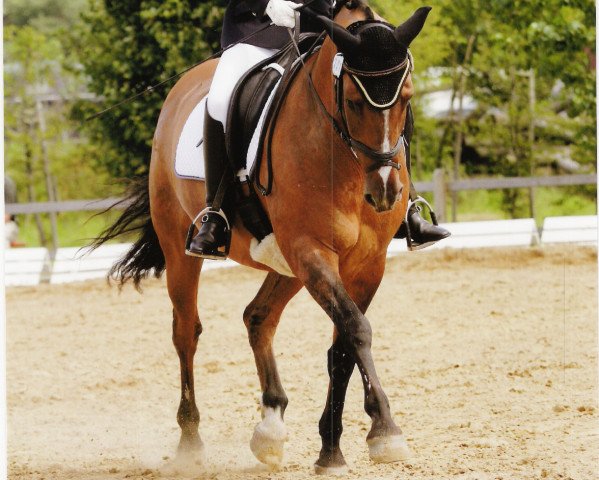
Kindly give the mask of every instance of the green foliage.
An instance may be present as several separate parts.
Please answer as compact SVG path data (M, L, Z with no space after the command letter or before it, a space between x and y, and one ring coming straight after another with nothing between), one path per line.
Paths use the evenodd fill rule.
M540 150L548 152L554 147L572 143L574 157L579 163L595 165L595 71L589 67L588 50L594 47L594 8L591 2L540 1L535 0L514 4L509 16L504 16L507 2L485 2L479 13L488 33L478 32L469 78L470 90L479 104L479 115L469 120L468 129L476 143L486 145L495 172L508 176L532 174L534 164L548 165L548 160L535 154ZM535 148L531 145L528 130L531 122L529 100L529 78L522 75L532 71L536 79L535 130ZM507 191L504 195L504 209L515 215L525 201L525 192ZM569 136L564 132L558 137L546 135L543 125L554 125L560 123L572 132ZM486 114L492 107L507 112L507 121L493 120ZM557 96L553 91L558 79L567 86Z
M527 189L519 189L520 195L516 195L518 201L514 204L515 210L506 209L506 194L500 190L485 190L462 192L458 195L458 221L473 221L516 218L526 218L530 217L529 205L526 199L528 193ZM595 199L589 197L576 190L564 188L535 188L536 223L541 226L546 217L570 215L595 215L597 207ZM451 219L451 201L447 206Z
M48 199L42 167L41 140L45 141L52 177L59 199L103 197L120 194L115 180L145 173L149 162L152 138L160 108L172 82L88 123L82 119L165 79L198 62L218 49L225 0L149 0L120 2L115 0L4 0L4 30L5 169L17 182L20 201ZM482 156L482 164L462 164L459 175L529 175L533 160L537 174L547 173L558 149L569 149L572 157L589 171L596 171L595 69L595 7L592 0L430 0L432 9L424 29L411 46L416 65L414 107L417 125L413 142L413 174L417 180L430 179L434 168L442 166L451 171L456 120L427 118L423 95L438 90L458 90L461 71L465 73L465 94L474 98L479 108L464 122L465 142ZM528 215L527 191L462 192L459 201L459 219ZM594 213L596 187L569 189L538 189L536 214ZM423 4L420 0L370 0L373 9L397 25ZM533 71L536 79L535 142L533 151L527 134L530 123L528 79L522 73ZM44 104L45 134L40 128L35 99L41 91L56 91L66 100ZM89 214L60 216L61 241L78 235L76 223ZM72 111L70 98L89 90L96 95L95 101L79 101ZM26 235L35 236L33 219L21 218ZM470 60L465 58L469 38L475 39ZM92 221L90 229L100 226Z
M116 188L106 187L110 180L107 175L93 171L90 159L99 154L97 147L76 135L77 126L68 120L69 108L68 102L63 99L77 92L77 79L62 68L62 63L65 59L63 47L57 35L51 36L30 25L19 26L9 25L4 29L5 49L4 95L5 107L5 170L15 182L19 201L44 201L49 199L48 183L52 184L50 191L59 199L97 198L116 194ZM38 243L48 236L43 233L49 230L47 219L42 217ZM44 173L44 157L49 164L48 177ZM20 217L21 222L34 221Z
M508 176L523 176L544 172L564 145L570 145L572 158L591 171L596 169L595 69L593 64L595 51L595 9L592 0L498 0L491 2L484 0L434 0L428 3L433 7L424 29L411 47L418 67L415 73L416 95L413 103L417 114L415 143L419 144L419 161L425 171L441 165L451 172L453 165L453 148L456 120L452 118L440 121L425 118L426 110L420 103L419 93L441 89L459 90L461 71L465 76L465 93L476 100L478 107L476 112L465 121L465 142L488 160L486 169L480 173ZM371 0L376 9L397 25L422 4L416 1L396 2L389 0ZM518 215L526 203L526 191L505 191L503 207L509 214ZM536 100L534 111L534 150L529 135L531 120L529 85L530 72L534 73ZM474 40L471 58L465 59L469 39ZM444 74L431 76L430 67L442 67ZM593 190L589 194L591 199L597 192Z
M83 14L84 23L76 30L71 47L76 51L89 79L89 88L104 99L102 106L109 106L166 79L191 65L199 62L218 48L223 11L222 1L149 0L141 2L127 2L91 0L89 9ZM149 164L153 133L161 106L170 84L115 109L88 124L93 139L106 147L106 154L99 163L115 178L130 177L145 173ZM80 104L76 113L81 119L97 111L98 105Z
M71 26L77 22L79 14L85 5L86 0L5 0L3 5L4 13L4 25L25 26L30 26L45 33L48 33L67 26Z
M77 81L62 68L62 62L65 58L62 46L58 38L49 36L30 26L7 26L4 31L6 45L5 54L4 96L5 100L5 167L17 184L21 201L25 200L25 195L29 187L38 200L47 198L44 182L42 164L42 140L46 144L48 158L52 167L51 173L62 198L92 198L99 195L104 196L106 192L102 184L110 180L105 176L99 177L87 160L99 154L96 147L75 135L77 126L68 121L68 104L59 100L61 96L76 94ZM49 103L45 99L37 106L37 99L53 93L61 94ZM41 128L38 107L42 106L45 123L45 132Z
M57 221L58 239L60 247L78 247L89 244L91 240L97 237L98 233L110 226L117 219L119 212L115 211L96 216L93 212L86 211L84 212L71 212L58 214ZM42 246L39 239L39 233L33 216L29 215L25 216L18 216L19 232L19 241L24 243L28 247ZM50 238L51 232L49 222L45 221L43 227L46 238ZM135 234L131 234L118 240L120 242L135 241Z

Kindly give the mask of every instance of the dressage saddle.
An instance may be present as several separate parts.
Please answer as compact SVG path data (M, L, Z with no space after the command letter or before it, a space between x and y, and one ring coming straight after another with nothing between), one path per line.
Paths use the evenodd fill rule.
M265 107L269 108L261 131L254 166L258 163L261 157L265 134L272 119L280 104L284 98L289 85L301 66L295 44L290 42L283 49L258 64L244 75L237 83L230 104L227 123L227 153L235 171L246 167L246 158L249 147ZM297 43L300 55L309 56L321 44L324 37L314 33L302 33ZM279 84L270 104L267 106L268 100L277 84Z
M260 164L266 136L271 122L275 121L280 107L292 80L301 67L300 55L305 58L313 53L322 43L324 36L313 33L305 33L300 35L296 42L291 42L274 55L266 59L247 72L238 82L234 90L228 113L226 143L227 155L234 172L245 169L251 142L255 143L255 159L251 172L247 175L251 178L259 177ZM239 186L235 197L235 210L250 233L260 241L272 232L272 226L258 199L252 182L248 180L245 194Z

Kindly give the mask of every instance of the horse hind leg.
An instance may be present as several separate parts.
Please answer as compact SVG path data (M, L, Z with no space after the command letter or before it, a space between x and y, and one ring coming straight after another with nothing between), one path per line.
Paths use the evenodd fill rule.
M283 310L287 303L301 288L302 284L299 280L274 273L269 273L255 298L245 310L243 317L248 333L249 341L253 351L262 391L262 420L256 425L250 444L250 449L259 461L268 465L276 466L281 463L284 450L284 444L287 439L287 431L283 419L288 400L280 381L272 346L273 339Z
M181 429L181 435L178 447L177 455L179 459L188 460L199 460L203 452L203 444L198 432L200 417L195 398L193 361L202 327L197 310L197 294L202 260L185 257L182 253L176 252L171 256L167 256L167 286L173 309L172 339L180 361L181 385L181 397L176 419Z

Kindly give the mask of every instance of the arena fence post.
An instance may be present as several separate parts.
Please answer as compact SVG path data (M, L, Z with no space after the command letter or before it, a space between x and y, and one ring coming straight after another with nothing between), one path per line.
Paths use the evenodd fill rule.
M436 168L433 173L433 200L434 208L438 221L442 222L446 221L446 195L445 172L443 168Z

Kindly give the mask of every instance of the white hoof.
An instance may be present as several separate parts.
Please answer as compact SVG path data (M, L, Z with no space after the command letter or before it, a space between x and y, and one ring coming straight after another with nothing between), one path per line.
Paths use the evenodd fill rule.
M282 462L284 451L284 442L288 439L287 430L281 418L280 412L280 408L273 409L269 407L263 407L263 420L256 425L250 444L250 448L255 457L261 462L270 466L278 466Z
M389 463L406 460L410 457L411 453L403 435L392 435L394 436L381 437L377 437L367 440L371 460L377 463Z
M317 475L338 476L344 476L348 473L348 469L347 465L340 466L334 467L324 467L314 463L314 470Z

